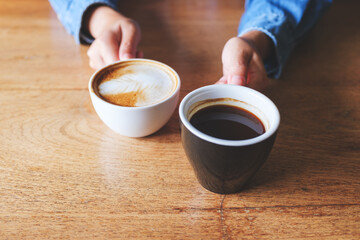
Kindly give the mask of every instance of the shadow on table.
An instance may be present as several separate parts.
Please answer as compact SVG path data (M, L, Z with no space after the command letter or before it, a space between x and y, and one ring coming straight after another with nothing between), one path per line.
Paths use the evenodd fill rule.
M314 188L330 176L335 179L330 181L344 182L347 178L356 177L356 172L353 168L358 157L360 146L358 133L359 129L359 114L358 106L359 96L357 92L360 84L358 66L359 62L360 40L358 25L358 14L353 5L360 5L359 3L350 4L351 0L350 1L336 2L325 16L306 37L302 43L296 48L284 69L283 75L274 88L269 90L266 94L278 105L281 115L281 124L276 142L268 160L246 189L257 187L280 187L286 185L293 185L302 189Z

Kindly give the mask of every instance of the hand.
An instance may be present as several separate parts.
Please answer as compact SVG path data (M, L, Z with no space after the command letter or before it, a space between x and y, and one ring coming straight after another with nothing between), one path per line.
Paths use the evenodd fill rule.
M223 71L223 77L216 84L232 84L246 86L261 91L265 90L269 86L270 81L267 77L266 71L262 59L266 58L270 53L272 49L272 41L264 33L257 31L246 33L244 36L231 38L225 45L222 53Z
M139 25L134 20L127 18L121 14L110 8L105 6L97 6L91 13L88 22L88 28L89 32L95 39L88 50L89 62L90 66L95 69L101 68L103 66L111 63L115 61L138 57L142 57L142 52L136 50L141 38L141 33Z

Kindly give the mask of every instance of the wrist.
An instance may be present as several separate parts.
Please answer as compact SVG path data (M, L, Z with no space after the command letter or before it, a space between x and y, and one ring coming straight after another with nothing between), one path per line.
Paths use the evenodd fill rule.
M249 43L256 50L263 60L267 59L268 58L273 54L274 50L274 46L273 42L270 37L269 37L264 33L260 31L256 30L254 30L246 33L240 36L239 37Z

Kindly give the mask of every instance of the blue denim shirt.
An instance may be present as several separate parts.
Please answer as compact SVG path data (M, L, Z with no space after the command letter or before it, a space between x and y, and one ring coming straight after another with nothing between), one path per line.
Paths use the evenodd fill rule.
M276 56L275 56L264 61L265 66L268 76L278 78L280 75L283 67L291 52L294 47L308 30L312 27L330 5L333 0L247 0L245 4L245 11L241 19L238 31L238 36L252 30L258 30L263 32L266 34L273 40L275 48Z
M265 60L264 63L268 76L276 78L280 76L282 69L292 50L296 44L301 38L316 22L330 5L333 0L247 0L245 4L245 11L241 19L238 31L239 36L251 30L258 30L264 32L273 40L275 48L276 56ZM117 10L117 0L49 0L53 8L56 12L60 20L69 33L74 36L77 43L90 43L94 40L82 31L81 25L84 12L93 4L103 4Z
M91 36L87 36L84 31L82 31L81 27L83 15L90 6L94 4L99 4L106 5L118 11L117 4L117 0L49 0L49 1L63 25L70 34L73 35L77 43L90 43L94 40Z

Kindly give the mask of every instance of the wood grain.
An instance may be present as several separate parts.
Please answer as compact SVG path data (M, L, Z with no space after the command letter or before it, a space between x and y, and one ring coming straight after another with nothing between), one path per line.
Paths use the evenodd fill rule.
M282 77L266 93L279 107L281 114L281 125L277 139L270 157L244 191L238 194L220 195L209 192L199 185L182 149L179 128L179 117L175 111L169 122L158 132L146 138L129 138L120 136L107 128L97 116L91 104L87 88L89 78L93 72L88 65L87 46L76 45L57 19L48 2L43 0L24 0L10 1L0 0L0 239L267 239L359 239L360 233L360 59L359 2L352 0L337 1L294 51L285 67ZM140 47L147 57L167 63L179 73L182 83L181 98L193 89L216 82L221 75L221 50L227 39L235 35L238 22L243 11L243 1L232 0L226 1L134 0L119 2L120 9L129 16L137 20L142 28L143 37Z

